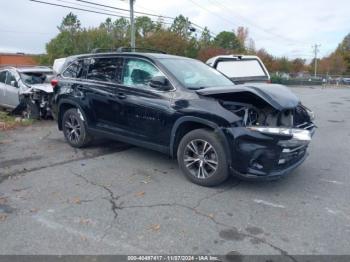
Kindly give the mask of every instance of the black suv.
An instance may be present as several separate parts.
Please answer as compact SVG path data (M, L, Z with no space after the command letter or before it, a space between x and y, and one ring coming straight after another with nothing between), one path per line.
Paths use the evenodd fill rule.
M312 112L301 104L298 98L288 89L282 85L262 84L234 85L226 76L199 61L183 57L157 53L125 52L111 52L80 55L67 58L62 73L51 82L54 87L53 112L58 123L58 128L62 130L67 141L73 147L87 146L93 137L105 137L156 150L167 154L177 159L181 169L188 179L195 183L206 186L218 185L232 174L245 178L277 178L289 172L303 162L307 155L306 150L315 128L312 117Z

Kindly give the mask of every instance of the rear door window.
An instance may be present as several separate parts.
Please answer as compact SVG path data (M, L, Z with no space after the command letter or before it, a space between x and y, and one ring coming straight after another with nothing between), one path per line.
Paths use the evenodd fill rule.
M11 84L11 81L16 81L15 76L12 74L14 73L8 72L6 80L6 84L9 85Z
M121 82L121 78L123 65L123 59L118 57L109 57L107 58L91 58L90 63L87 74L87 75L86 79L106 82L119 83Z
M6 75L7 71L1 71L0 74L0 83L5 83L6 81Z

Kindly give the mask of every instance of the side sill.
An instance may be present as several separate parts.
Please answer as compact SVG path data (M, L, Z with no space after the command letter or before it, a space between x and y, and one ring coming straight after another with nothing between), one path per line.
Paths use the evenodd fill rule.
M88 131L92 134L98 136L106 137L110 139L115 140L122 142L123 142L137 146L150 149L156 151L169 155L170 149L169 147L143 141L125 136L106 131L95 128L88 127Z

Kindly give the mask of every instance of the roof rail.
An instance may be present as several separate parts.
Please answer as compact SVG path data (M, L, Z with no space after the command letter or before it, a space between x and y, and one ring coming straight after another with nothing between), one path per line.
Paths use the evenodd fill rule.
M157 53L165 54L167 53L161 50L152 49L148 48L139 48L123 47L119 47L117 50L120 52L127 52L144 51L148 52Z
M159 53L166 54L166 52L160 50L145 48L138 48L124 47L120 47L116 49L110 48L96 48L91 50L91 53L95 53L112 52L133 52L138 51L142 52L143 51L155 53Z

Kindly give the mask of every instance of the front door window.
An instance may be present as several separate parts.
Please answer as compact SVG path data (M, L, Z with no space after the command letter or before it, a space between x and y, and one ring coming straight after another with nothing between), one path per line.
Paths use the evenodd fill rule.
M149 88L149 83L152 78L156 76L160 76L163 75L154 65L147 61L139 59L127 59L125 63L123 77L123 84L127 86L130 86L144 88Z

